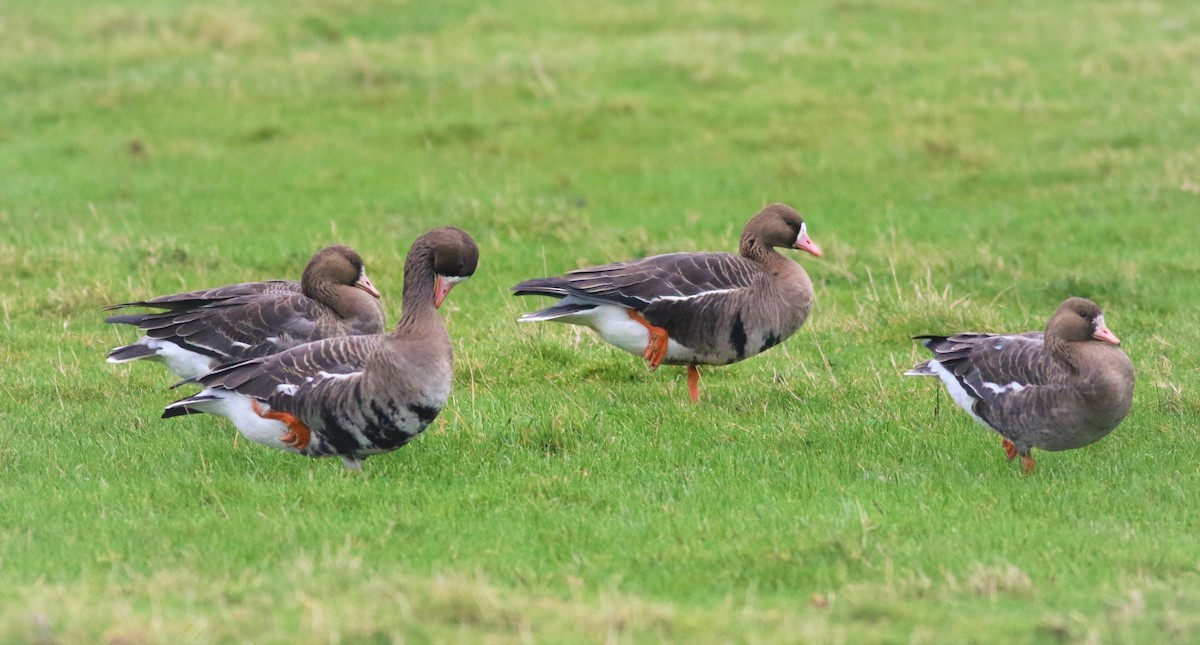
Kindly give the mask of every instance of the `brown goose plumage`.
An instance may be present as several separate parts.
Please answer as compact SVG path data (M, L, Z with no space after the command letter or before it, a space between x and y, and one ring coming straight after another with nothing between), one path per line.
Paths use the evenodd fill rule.
M145 333L137 343L114 349L107 357L108 362L121 363L142 359L157 360L185 379L205 374L221 363L267 355L314 340L336 336L381 333L386 327L379 293L367 276L360 255L343 245L331 245L316 253L305 268L300 282L272 281L245 283L154 298L149 300L112 305L106 308L149 307L164 311L107 317L106 323L134 325Z
M663 363L688 366L689 394L694 401L699 399L697 365L724 365L751 357L789 338L807 320L813 301L812 283L802 266L776 252L775 247L801 249L820 257L820 248L809 238L804 220L795 210L783 204L771 204L749 220L742 233L738 256L725 253L673 253L577 270L562 276L527 280L513 287L516 295L545 295L561 299L555 305L520 317L523 322L548 320L588 326L613 346L644 357L652 369Z
M409 251L405 265L402 317L391 333L331 338L301 345L277 354L231 364L193 380L206 387L203 391L168 405L163 418L198 412L220 414L230 419L244 436L259 443L313 457L340 456L348 468L358 468L366 457L396 449L419 435L439 413L450 393L452 372L450 339L436 310L455 283L472 276L478 264L478 249L470 236L455 227L436 228L417 239Z
M1032 447L1052 451L1080 448L1105 437L1123 420L1130 410L1135 377L1131 360L1118 348L1119 340L1107 327L1097 304L1082 297L1066 299L1049 321L1045 333L1035 332L1006 335L968 333L945 336L916 336L936 357L911 369L906 375L939 377L949 390L956 403L978 421L1001 434L1009 460L1020 454L1023 472L1033 471Z

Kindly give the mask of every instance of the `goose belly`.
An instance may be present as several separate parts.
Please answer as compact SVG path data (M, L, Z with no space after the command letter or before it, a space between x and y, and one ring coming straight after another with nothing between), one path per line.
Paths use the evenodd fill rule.
M599 305L588 311L560 319L562 321L586 326L597 332L607 343L632 354L639 356L643 355L649 341L649 332L645 326L630 317L630 309L615 305ZM670 364L689 364L695 362L703 362L702 357L690 348L669 337L667 352L664 362Z
M252 397L222 389L210 388L203 391L199 396L210 396L215 398L190 404L189 407L208 413L221 415L229 419L243 436L252 441L282 450L295 451L291 447L281 442L280 438L288 432L286 424L281 421L262 417L254 410ZM260 403L260 409L266 411L269 407Z
M1059 451L1079 448L1092 444L1110 434L1120 424L1120 419L1099 419L1089 418L1081 419L1069 417L1065 418L1052 418L1045 421L1029 433L1030 443L1035 447L1048 451Z
M311 456L349 456L357 459L394 450L409 442L425 430L439 414L445 400L423 399L419 402L405 403L378 401L366 406L356 406L339 410L326 410L321 416L319 428L314 428L314 441L304 452Z

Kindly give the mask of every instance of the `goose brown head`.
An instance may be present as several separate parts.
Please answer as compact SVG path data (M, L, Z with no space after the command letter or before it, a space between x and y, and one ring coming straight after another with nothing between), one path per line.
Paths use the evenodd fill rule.
M343 245L330 245L317 252L305 268L301 278L303 294L313 299L322 300L321 292L334 285L356 287L376 298L380 298L381 294L374 286L368 277L361 257L355 250Z
M412 303L423 296L416 295L426 288L430 279L433 285L432 302L435 308L440 307L447 295L454 286L472 276L478 266L479 249L469 234L455 227L441 227L433 229L419 237L410 249L405 268L405 308L409 305L409 288L414 289Z
M472 276L478 266L479 252L477 245L468 233L454 227L444 227L430 232L435 235L436 245L434 249L433 266L435 274L435 286L434 305L439 308L454 285Z
M749 220L743 230L740 245L742 255L752 257L754 247L774 247L799 249L818 257L822 255L820 247L809 237L804 220L796 210L782 203L775 203L767 206Z
M1102 311L1097 304L1090 300L1079 297L1071 297L1064 301L1048 322L1046 333L1047 337L1059 342L1085 342L1091 340L1096 340L1120 346L1120 340L1107 328Z

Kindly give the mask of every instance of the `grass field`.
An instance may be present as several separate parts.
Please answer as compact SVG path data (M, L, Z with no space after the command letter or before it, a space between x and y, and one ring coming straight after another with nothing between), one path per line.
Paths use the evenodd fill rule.
M6 0L0 27L0 641L21 643L780 642L849 643L1156 643L1200 640L1200 374L1200 4L1190 1L609 2L594 5L543 1L81 2ZM442 308L457 351L455 391L439 420L414 444L347 474L337 460L312 461L249 444L219 417L158 418L173 379L157 365L108 366L103 354L135 336L103 324L103 304L247 280L296 277L312 251L335 240L358 248L396 320L404 254L417 234L442 223L466 228L481 244L481 268ZM807 326L780 347L745 363L704 371L702 403L688 404L682 368L649 371L638 361L573 328L513 322L545 301L508 295L516 281L594 263L674 250L734 250L744 220L772 200L797 206L826 257L799 257L816 284L817 306ZM920 354L908 337L936 331L1037 329L1068 294L1096 299L1139 372L1133 412L1111 437L1083 450L1042 454L1030 478L931 381L899 376Z

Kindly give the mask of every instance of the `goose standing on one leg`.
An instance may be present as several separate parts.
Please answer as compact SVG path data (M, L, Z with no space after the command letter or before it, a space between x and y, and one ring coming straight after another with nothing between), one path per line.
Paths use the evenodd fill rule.
M391 333L333 338L308 343L274 355L224 366L195 380L206 388L202 392L167 405L163 418L201 412L225 415L250 440L312 457L341 456L347 468L357 469L368 456L395 450L420 434L439 413L451 392L452 354L449 336L437 310L452 287L473 274L478 264L478 249L470 235L454 227L442 227L418 237L407 254L403 284L402 316Z
M300 281L268 281L237 284L109 306L107 310L131 307L151 307L165 310L149 313L115 315L106 319L108 323L134 325L146 334L133 344L114 349L106 358L111 364L146 359L164 363L172 371L184 379L204 375L221 363L268 355L304 343L327 337L382 333L386 326L379 292L367 276L360 255L344 245L332 245L318 251L305 267Z
M1030 474L1036 465L1030 451L1034 447L1050 451L1067 450L1086 446L1108 435L1130 411L1135 378L1132 363L1119 347L1120 340L1107 328L1100 308L1091 300L1075 297L1065 300L1048 322L1046 331L1006 335L967 333L945 336L916 336L936 357L909 370L906 375L940 377L956 403L978 421L1000 434L1008 460L1020 456L1023 473Z
M521 322L548 320L591 327L609 344L644 358L652 370L663 364L687 365L689 397L698 402L699 365L723 365L749 358L787 339L806 321L812 307L813 291L809 277L799 264L775 251L776 247L800 249L819 257L822 252L809 236L803 218L793 209L783 204L770 204L745 224L737 255L725 253L673 253L571 271L565 275L524 281L514 287L515 295L545 295L561 299L555 305L520 317Z

